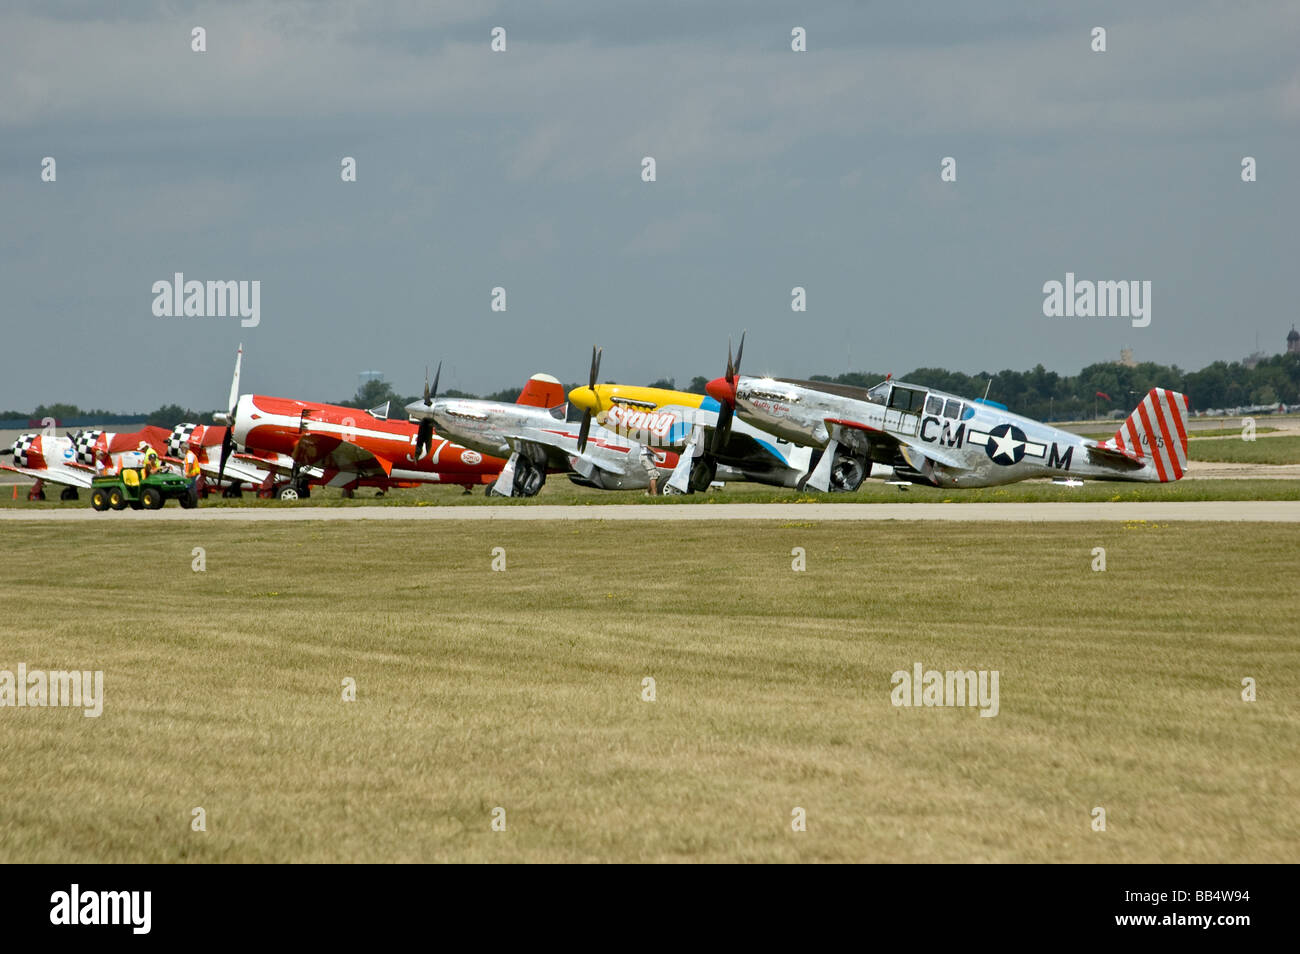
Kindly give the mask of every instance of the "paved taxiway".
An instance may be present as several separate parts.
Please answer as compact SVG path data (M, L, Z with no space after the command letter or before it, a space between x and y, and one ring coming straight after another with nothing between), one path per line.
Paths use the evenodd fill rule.
M902 520L977 522L998 521L1033 522L1136 521L1300 522L1300 501L1195 501L1187 502L972 503L936 504L790 504L574 505L460 506L437 507L407 506L292 507L288 505L252 508L220 507L183 510L174 506L155 511L96 512L86 505L40 510L0 509L0 522L31 521L59 523L93 521L109 524L146 521L177 522L217 521L224 522L382 521L468 521L605 520L609 521L772 520L809 522Z

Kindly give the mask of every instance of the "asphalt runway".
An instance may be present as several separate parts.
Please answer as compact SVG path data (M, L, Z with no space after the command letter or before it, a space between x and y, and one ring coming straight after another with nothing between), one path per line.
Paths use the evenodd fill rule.
M156 511L95 512L86 504L58 510L0 509L0 522L173 522L436 521L657 521L762 520L806 522L874 521L1039 522L1128 521L1300 522L1300 501L1195 501L1187 502L974 503L932 504L808 504L552 505L414 507L390 506L216 508L185 510L172 506Z

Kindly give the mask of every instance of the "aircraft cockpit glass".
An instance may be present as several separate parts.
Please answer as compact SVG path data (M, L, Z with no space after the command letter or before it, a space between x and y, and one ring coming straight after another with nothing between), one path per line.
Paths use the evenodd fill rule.
M866 397L869 402L885 406L891 385L887 380L874 386L868 390Z
M889 408L905 412L920 413L926 392L900 386L895 386L890 395L888 406Z
M925 406L925 414L933 416L938 416L942 414L944 403L942 398L933 395L927 398Z
M948 399L943 413L944 418L955 419L961 418L960 417L963 406L961 401L954 399Z

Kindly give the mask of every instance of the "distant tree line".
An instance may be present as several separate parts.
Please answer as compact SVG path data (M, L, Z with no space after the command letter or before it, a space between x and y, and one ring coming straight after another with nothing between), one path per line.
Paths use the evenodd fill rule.
M1253 368L1241 362L1218 361L1198 371L1186 372L1177 367L1145 362L1129 367L1113 363L1093 363L1074 376L1048 371L1040 364L1031 370L973 374L923 367L901 376L902 380L973 398L987 395L1018 413L1042 420L1080 419L1120 410L1127 415L1152 386L1170 388L1188 394L1194 410L1225 409L1249 405L1300 404L1300 354L1286 353L1260 359ZM422 395L401 396L382 378L365 382L352 397L338 401L338 405L368 410L390 402L389 417L404 418L404 408ZM142 415L83 409L71 404L39 405L33 412L11 411L0 413L0 419L8 420L92 418L103 424L139 420ZM181 422L213 424L212 412L199 412L170 403L146 415L148 424L169 427ZM833 376L812 374L811 380L869 387L885 379L884 373L852 372ZM441 396L515 402L522 386L514 385L482 396L454 389L443 389ZM703 395L708 378L697 376L682 390ZM675 378L669 377L653 381L647 386L676 389ZM565 384L566 392L579 385Z
M1262 359L1252 369L1240 362L1216 362L1196 372L1185 372L1177 367L1145 362L1130 367L1112 363L1098 363L1086 367L1077 375L1070 376L1048 371L1040 364L1030 371L1003 371L973 375L936 368L918 368L901 379L974 399L985 394L1016 412L1040 420L1080 419L1119 410L1126 415L1152 387L1169 388L1187 394L1194 410L1223 409L1251 405L1300 404L1300 354L1281 354ZM813 375L817 380L868 387L884 379L884 374L852 373L834 377Z

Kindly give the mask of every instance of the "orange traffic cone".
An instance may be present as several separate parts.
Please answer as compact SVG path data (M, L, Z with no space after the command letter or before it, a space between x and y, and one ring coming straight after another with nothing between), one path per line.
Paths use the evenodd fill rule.
M18 488L16 483L13 487L13 499L16 500L18 499Z

